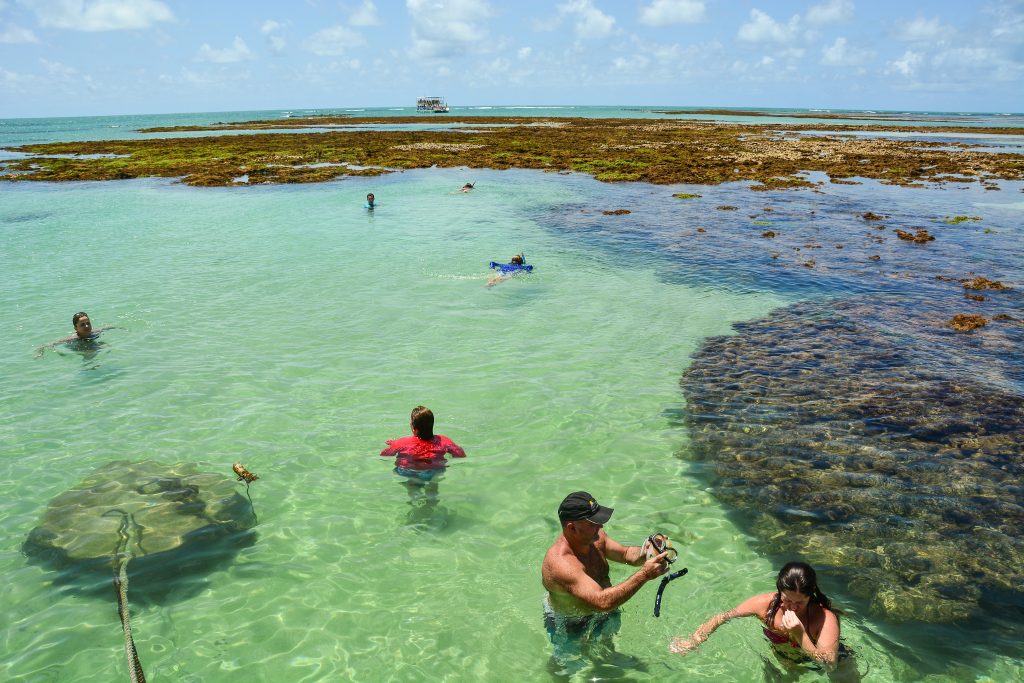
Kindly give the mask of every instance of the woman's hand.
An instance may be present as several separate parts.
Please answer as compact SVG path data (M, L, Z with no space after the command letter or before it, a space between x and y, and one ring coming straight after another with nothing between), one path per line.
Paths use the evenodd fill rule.
M804 629L801 621L793 611L787 610L783 613L781 624L783 629L791 632L795 632L798 635Z
M691 638L676 637L671 642L669 648L670 652L684 655L689 653L696 649L700 642L695 639Z

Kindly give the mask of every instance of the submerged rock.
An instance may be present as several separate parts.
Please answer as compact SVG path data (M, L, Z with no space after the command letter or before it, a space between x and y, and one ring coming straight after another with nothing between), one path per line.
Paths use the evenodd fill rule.
M982 316L974 314L957 314L948 323L951 328L959 332L967 332L984 326L989 322L986 318Z
M906 241L911 241L917 243L926 243L935 239L926 229L920 228L914 233L912 233L898 229L895 231L899 239Z
M763 551L775 557L803 557L830 575L845 579L850 593L864 600L870 611L895 620L954 621L979 612L1024 604L1024 397L983 384L961 371L959 378L939 363L922 363L905 333L878 332L876 305L798 304L758 321L735 325L736 335L708 339L680 381L686 396L691 448L683 455L703 464L697 469L707 473L713 492L759 540Z
M996 291L1000 290L1009 289L1002 282L991 280L983 276L977 276L973 278L964 278L960 280L964 288L970 290L992 290Z
M238 543L255 524L256 519L250 502L239 493L237 485L230 476L201 472L192 464L170 466L152 461L134 462L121 461L100 467L78 484L50 501L38 525L29 534L22 549L28 556L66 571L99 570L108 572L120 545L131 555L130 569L133 573L192 562L197 557L214 557L237 550Z

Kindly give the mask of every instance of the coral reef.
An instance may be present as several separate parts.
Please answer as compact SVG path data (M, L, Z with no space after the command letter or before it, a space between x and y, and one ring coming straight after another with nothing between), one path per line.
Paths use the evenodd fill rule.
M957 148L954 153L939 143L911 139L859 138L821 133L815 126L723 125L706 122L672 120L486 117L463 117L444 130L377 130L373 126L423 123L415 117L327 119L323 117L149 130L155 132L202 130L262 130L271 132L214 136L38 144L12 148L34 156L0 164L0 179L11 181L107 180L146 177L173 177L195 186L236 186L234 179L247 174L249 184L319 182L352 175L373 175L409 169L434 167L521 168L590 174L602 181L641 181L659 184L717 184L730 181L750 181L752 190L817 187L820 183L807 180L806 172L825 172L833 181L848 178L872 178L888 184L919 185L924 182L978 182L998 190L993 180L1024 180L1024 155ZM278 133L274 129L316 128L318 132ZM1019 129L995 129L992 134L1021 134ZM484 124L499 124L507 127L473 128Z
M953 621L1003 608L1005 599L1020 605L1024 592L1024 409L1024 397L975 381L968 372L953 373L945 362L923 363L914 347L894 341L892 329L875 327L879 302L800 304L777 311L766 319L736 325L736 334L707 340L680 381L687 400L686 422L691 435L691 448L681 454L698 462L717 498L734 510L765 552L779 557L802 556L834 576L845 578L849 592L863 601L869 610L894 620ZM892 306L889 325L899 325L904 307ZM907 321L905 329L918 329L916 321ZM1015 342L1001 353L1014 354Z

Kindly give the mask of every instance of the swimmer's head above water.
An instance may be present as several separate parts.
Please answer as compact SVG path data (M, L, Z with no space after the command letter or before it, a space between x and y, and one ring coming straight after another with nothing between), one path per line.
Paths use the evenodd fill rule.
M831 602L818 587L815 570L808 564L801 562L794 561L786 564L779 572L776 583L777 593L769 608L769 624L780 606L784 612L791 611L798 615L804 615L809 604L815 604L826 609L831 609Z
M89 339L92 335L92 327L90 317L84 312L79 312L74 315L72 320L74 329L76 334L79 339Z
M433 438L434 416L431 410L421 405L414 408L411 413L410 424L413 434L419 438L428 440Z

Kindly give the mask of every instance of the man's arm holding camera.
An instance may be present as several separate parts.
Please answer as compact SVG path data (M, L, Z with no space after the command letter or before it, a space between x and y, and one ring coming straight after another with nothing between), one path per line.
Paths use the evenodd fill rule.
M609 611L617 608L630 599L647 582L665 573L667 566L665 560L666 552L642 562L639 570L618 584L604 588L588 575L581 563L563 560L554 567L553 578L571 595L596 610Z
M613 561L634 566L642 566L646 560L646 555L650 540L646 541L642 546L624 546L605 535L605 553L607 558Z

